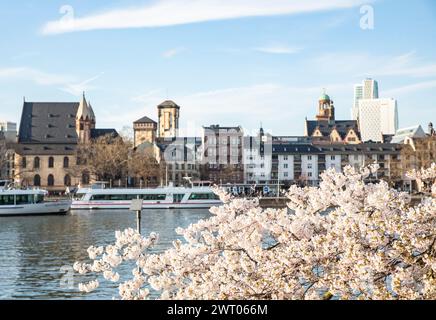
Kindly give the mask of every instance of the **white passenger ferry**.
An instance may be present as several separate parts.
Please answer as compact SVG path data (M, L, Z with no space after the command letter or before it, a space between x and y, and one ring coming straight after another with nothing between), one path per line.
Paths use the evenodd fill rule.
M119 188L111 189L91 187L92 188L82 188L78 189L72 203L71 209L76 210L114 209L129 209L133 199L143 199L143 209L172 209L195 208L209 208L213 206L218 206L222 204L219 198L215 195L210 187L164 187L153 189L121 189Z
M48 202L44 201L44 197L47 195L47 191L43 190L21 190L3 187L0 188L0 216L15 216L36 215L59 214L66 214L69 210L71 205L71 201L64 201Z

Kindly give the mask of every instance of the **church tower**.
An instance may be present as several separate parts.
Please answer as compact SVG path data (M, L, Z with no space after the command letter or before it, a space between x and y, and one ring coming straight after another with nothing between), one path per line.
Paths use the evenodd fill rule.
M325 93L325 89L324 92L319 99L318 115L316 117L317 121L334 121L335 119L335 115L334 104L330 97Z
M92 108L90 104L88 104L85 97L85 93L83 93L82 99L79 106L76 116L76 130L78 137L78 141L81 143L86 143L90 141L91 137L91 129L95 129L96 120L95 115Z
M180 106L173 102L168 100L164 102L158 106L158 133L160 138L173 138L177 137L179 128L179 122Z

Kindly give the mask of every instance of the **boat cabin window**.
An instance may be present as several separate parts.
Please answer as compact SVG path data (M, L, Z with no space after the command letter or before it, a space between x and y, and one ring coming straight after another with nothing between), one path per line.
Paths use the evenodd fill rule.
M213 193L192 193L189 198L189 200L219 200L219 197Z
M184 197L184 194L173 194L173 202L176 203L181 203Z
M86 195L86 193L76 193L73 198L76 200L84 200L84 198Z
M29 204L35 203L34 202L34 196L33 194L30 194L26 195L16 195L16 205Z
M166 194L145 194L147 195L142 195L143 200L152 201L164 201L166 198Z
M34 197L35 203L38 203L36 204L44 202L44 195L42 194L38 194L34 195Z
M93 195L90 200L97 201L129 201L135 199L142 199L148 201L164 201L166 198L166 194L150 194L142 195L128 194L130 195L122 194L119 195L115 194L103 194L99 195Z
M14 195L0 195L0 206L3 205L14 205L15 203L14 199Z

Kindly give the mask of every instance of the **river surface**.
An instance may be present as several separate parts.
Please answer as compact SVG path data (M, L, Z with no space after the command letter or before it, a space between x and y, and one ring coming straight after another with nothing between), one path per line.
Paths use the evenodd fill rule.
M117 286L99 277L101 287L91 294L84 294L79 292L77 287L80 282L92 280L95 278L79 276L71 272L72 265L77 261L85 261L87 257L87 248L92 245L104 246L115 242L115 231L130 228L136 228L136 215L128 211L74 211L65 216L9 217L0 217L0 299L111 299L118 296ZM209 210L202 209L182 210L147 210L142 213L141 231L144 236L154 231L159 234L159 242L153 251L161 252L170 247L175 239L180 238L174 230L178 227L185 227L202 219L210 218ZM119 269L122 281L131 278L132 266L127 266Z

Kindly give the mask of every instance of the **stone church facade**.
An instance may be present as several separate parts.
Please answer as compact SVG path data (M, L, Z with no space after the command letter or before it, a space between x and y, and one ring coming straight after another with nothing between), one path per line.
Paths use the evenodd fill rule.
M76 150L79 143L84 143L103 135L116 133L115 129L96 129L96 118L91 105L87 102L84 94L79 103L49 102L24 102L17 142L15 146L15 181L24 186L40 187L52 192L64 192L67 188L88 185L93 181L90 173L85 166L78 172L72 168L77 166Z

